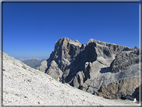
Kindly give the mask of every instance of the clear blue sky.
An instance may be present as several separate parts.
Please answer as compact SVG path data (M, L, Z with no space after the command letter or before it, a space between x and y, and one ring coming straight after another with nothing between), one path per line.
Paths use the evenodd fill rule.
M93 38L93 39L116 44L126 46L133 48L136 46L139 46L139 3L3 3L3 51L9 55L15 58L48 58L50 54L54 49L55 42L62 37L67 37L72 40L79 40L81 44L86 44L89 39Z

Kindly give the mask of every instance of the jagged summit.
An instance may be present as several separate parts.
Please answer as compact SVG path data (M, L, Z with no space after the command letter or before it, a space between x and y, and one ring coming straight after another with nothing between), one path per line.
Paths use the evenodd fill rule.
M87 43L87 44L92 43L96 43L100 45L111 46L121 46L127 48L132 49L132 48L120 45L112 43L105 42L99 41L101 40L89 39ZM135 48L138 48L136 45Z
M68 40L70 39L65 37L58 40L55 44L55 48L54 50L50 55L49 59L43 62L40 67L39 69L46 73L50 75L57 80L58 80L63 83L68 83L72 86L88 92L108 98L121 98L122 95L132 94L135 88L139 86L139 72L140 74L139 65L139 49L134 49L124 46L109 43L98 41L93 39L89 39L86 45L82 44L77 40L76 41L70 40ZM124 81L120 83L120 87L114 91L110 90L105 90L106 92L102 94L98 94L103 92L98 91L102 88L101 87L111 84L115 83L120 80ZM128 83L127 79L133 80L129 78L133 78L133 79L138 82L133 85L132 82ZM129 84L128 89L131 89L128 91L123 87L126 87L126 84Z
M63 45L62 46L62 50L63 48L64 47L65 47L70 44L77 46L81 46L80 42L77 40L74 41L70 39L69 41L69 38L65 37L62 37L64 38L60 38L57 42L56 40L55 46L55 50L60 47L57 46Z

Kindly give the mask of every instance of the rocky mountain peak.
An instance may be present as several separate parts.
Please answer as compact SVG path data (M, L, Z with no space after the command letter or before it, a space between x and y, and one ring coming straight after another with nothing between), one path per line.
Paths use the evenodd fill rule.
M101 87L106 86L113 83L112 87L118 81L134 77L137 81L139 78L139 49L134 49L127 47L115 44L108 43L99 41L93 39L89 39L86 45L82 44L77 40L73 41L74 40L68 40L70 39L65 37L60 39L55 43L55 48L53 52L51 53L50 58L43 63L42 64L40 68L40 70L41 70L50 75L61 82L65 83L69 83L71 86L84 90L93 94L98 93L98 91ZM112 96L108 98L112 98L120 98L122 93L128 94L127 89L126 89L122 91L117 90L115 94L117 95L114 97L114 92ZM140 84L136 82L136 86L131 87L131 92L129 90L129 94L132 93L135 88ZM133 82L129 82L130 86L131 86ZM104 93L103 96L107 96ZM101 94L96 94L99 95Z
M66 37L62 37L64 38L60 38L55 44L55 49L53 50L61 49L59 48L64 49L65 46L66 48L68 41L69 43L69 39Z
M139 47L135 46L134 49L139 49Z
M87 43L87 45L90 43L95 43L97 41L93 39L89 39Z

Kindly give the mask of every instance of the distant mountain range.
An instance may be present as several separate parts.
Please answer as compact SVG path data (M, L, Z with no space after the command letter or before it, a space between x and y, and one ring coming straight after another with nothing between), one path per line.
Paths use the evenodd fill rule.
M33 59L41 60L43 59L35 58L30 58L28 59L20 58L17 60L23 61Z
M22 60L24 59L20 60L27 65L33 68L38 69L36 68L40 67L41 63L44 59L43 59L31 58L33 59Z

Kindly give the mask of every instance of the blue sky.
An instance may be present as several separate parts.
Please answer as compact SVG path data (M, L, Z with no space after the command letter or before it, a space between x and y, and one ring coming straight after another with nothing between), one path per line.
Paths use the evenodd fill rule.
M62 37L67 37L72 40L79 40L81 44L86 44L89 39L93 38L93 39L116 44L126 46L133 48L136 46L139 46L139 3L3 3L3 51L9 55L17 59L20 58L48 58L50 54L54 49L55 42Z

